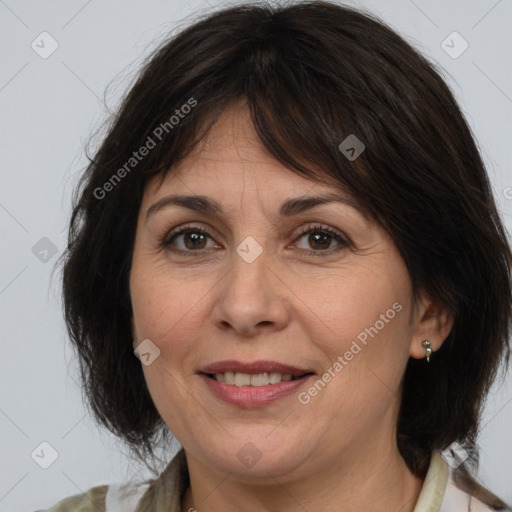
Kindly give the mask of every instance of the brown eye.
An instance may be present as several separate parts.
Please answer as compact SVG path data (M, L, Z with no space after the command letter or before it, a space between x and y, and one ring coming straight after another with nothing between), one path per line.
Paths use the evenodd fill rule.
M296 240L305 239L307 246L304 251L317 256L329 255L349 246L349 243L336 231L330 228L319 226L305 228ZM161 244L173 251L185 253L195 253L199 254L203 253L205 249L212 248L218 248L219 246L214 244L208 248L208 238L213 242L212 236L204 229L197 228L192 226L184 226L170 233ZM336 245L332 247L334 241Z
M205 235L199 233L193 232L188 232L183 234L183 239L185 246L189 249L200 249L204 248L206 239Z
M318 249L328 249L331 243L332 237L328 235L320 233L312 233L314 234L309 234L308 241L311 245L311 247Z
M207 248L207 240L212 238L209 233L203 229L188 227L183 227L173 232L163 241L163 245L167 247L171 246L175 246L176 250L186 252L192 252L201 250Z
M333 252L349 246L348 242L337 232L329 228L320 226L315 226L313 227L309 227L303 230L301 235L297 239L306 239L308 246L314 250L309 252L327 252L327 250L331 249L331 245L333 240L338 243Z

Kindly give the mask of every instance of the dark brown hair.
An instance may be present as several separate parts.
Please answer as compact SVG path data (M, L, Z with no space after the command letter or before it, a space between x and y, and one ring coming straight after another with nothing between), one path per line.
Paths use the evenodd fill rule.
M238 99L246 100L254 126L263 145L280 162L309 180L330 180L354 196L369 214L389 232L408 267L415 299L421 290L447 307L454 316L454 327L440 349L432 355L430 363L410 358L404 377L401 408L398 420L398 447L412 473L425 476L432 450L445 449L456 441L467 447L475 461L480 413L502 362L508 366L511 348L508 343L511 312L510 247L497 211L484 165L469 127L439 69L378 18L368 13L322 1L282 5L244 4L209 14L164 42L145 63L138 78L112 119L107 133L83 175L75 193L63 274L65 319L72 342L77 349L86 397L98 421L124 440L142 460L154 455L153 448L169 434L147 390L140 363L133 353L130 319L132 311L128 284L138 212L146 183L155 176L165 177L210 129L227 105ZM469 464L460 465L458 484L499 511L507 506L469 476ZM349 160L337 146L352 133L367 147L356 160ZM156 145L136 163L129 159L151 139Z

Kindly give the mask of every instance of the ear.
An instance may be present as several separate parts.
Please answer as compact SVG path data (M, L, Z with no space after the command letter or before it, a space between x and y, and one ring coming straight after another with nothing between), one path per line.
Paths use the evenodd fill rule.
M421 297L414 321L410 350L410 356L416 359L421 359L426 357L426 350L421 343L425 340L429 340L431 344L432 352L438 351L451 331L453 326L453 316L446 307L426 296Z

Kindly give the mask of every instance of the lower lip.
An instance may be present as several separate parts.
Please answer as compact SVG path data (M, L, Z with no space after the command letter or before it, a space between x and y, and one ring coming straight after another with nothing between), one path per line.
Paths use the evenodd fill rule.
M279 399L290 395L294 393L315 375L308 375L292 381L283 381L276 384L261 386L244 386L240 387L220 382L201 373L200 376L214 395L228 403L235 405L242 408L258 408L269 404Z

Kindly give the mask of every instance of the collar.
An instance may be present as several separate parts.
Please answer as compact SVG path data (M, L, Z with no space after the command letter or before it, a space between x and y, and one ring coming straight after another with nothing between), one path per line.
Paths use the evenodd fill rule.
M434 450L432 453L430 464L421 490L413 512L440 512L441 506L449 478L449 466L438 450Z

